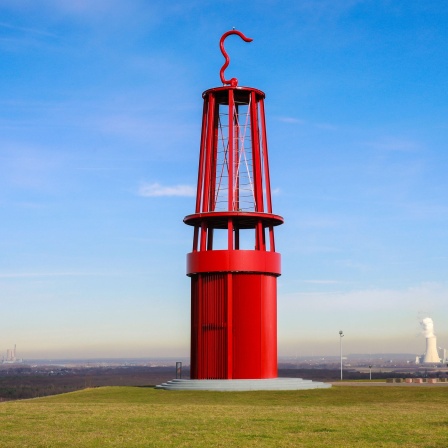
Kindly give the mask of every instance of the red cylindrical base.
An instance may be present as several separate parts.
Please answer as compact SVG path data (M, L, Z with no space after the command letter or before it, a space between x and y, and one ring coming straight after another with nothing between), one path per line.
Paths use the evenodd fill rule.
M191 275L192 296L191 349L191 379L260 379L277 377L277 336L276 275L244 272L220 272L216 273L202 273Z

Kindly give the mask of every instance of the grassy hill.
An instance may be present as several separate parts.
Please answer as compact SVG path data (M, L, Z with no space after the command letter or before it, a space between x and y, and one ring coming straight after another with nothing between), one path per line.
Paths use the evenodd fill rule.
M448 387L338 387L322 390L275 392L242 392L238 393L167 391L138 387L101 387L55 396L28 400L0 403L0 447L253 447L427 447L447 448L448 444Z

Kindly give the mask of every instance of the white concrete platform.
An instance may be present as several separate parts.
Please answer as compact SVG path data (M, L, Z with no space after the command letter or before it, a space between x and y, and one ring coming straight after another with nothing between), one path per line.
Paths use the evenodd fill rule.
M216 391L235 391L288 390L302 390L322 388L330 388L332 384L307 380L299 378L275 378L271 379L241 379L219 380L202 380L180 379L174 379L165 383L156 386L156 389L173 390L193 390Z

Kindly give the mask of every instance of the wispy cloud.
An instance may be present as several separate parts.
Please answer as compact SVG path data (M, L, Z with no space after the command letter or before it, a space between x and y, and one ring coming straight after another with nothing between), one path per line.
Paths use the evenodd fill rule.
M107 275L105 274L90 273L76 272L18 272L14 273L0 273L0 279L23 279L30 278L65 277L82 276L86 276ZM117 275L115 273L109 275Z
M138 191L138 195L144 197L150 197L173 196L190 197L194 197L196 193L196 189L190 185L163 186L158 183L146 184L148 183L142 183Z
M36 50L40 50L44 48L48 48L48 44L53 45L58 40L58 35L41 28L36 28L33 26L21 26L5 22L0 22L0 28L1 34L0 41L0 45L2 49L8 52L13 51L22 50L26 48L32 48Z
M44 0L37 1L32 0L2 0L2 7L9 8L10 10L22 12L32 12L38 14L44 13L46 18L52 19L61 17L68 18L87 23L96 23L102 20L103 28L107 28L115 23L120 23L130 27L137 22L144 21L149 26L159 21L159 16L163 14L167 14L166 9L172 11L173 8L169 6L164 8L161 2L146 2L142 0L137 0L130 2L123 0Z
M335 131L339 129L338 126L332 124L326 123L315 123L314 126L319 129L321 130L330 131Z
M305 120L300 119L292 117L278 117L277 120L281 122L293 124L298 124L302 125L305 124Z
M335 131L339 129L339 127L335 125L328 123L311 122L303 119L293 117L289 117L281 116L282 117L277 117L277 120L283 123L287 123L288 124L306 126L315 128L326 131Z
M339 14L343 13L359 4L363 2L363 0L305 0L297 3L295 6L298 9L316 14Z
M365 142L364 144L374 149L385 151L413 152L419 150L420 146L417 142L407 139L391 137L387 137L377 141L369 142Z
M97 0L93 1L87 0L78 0L74 1L70 0L45 0L38 2L31 0L4 0L4 5L18 10L35 9L38 7L45 10L50 9L68 14L99 14L106 11L108 8L113 10L125 4L125 2L118 0Z
M26 27L22 27L3 22L0 22L0 27L15 31L43 36L50 37L58 37L53 33L52 33L45 31L39 29Z
M303 280L300 282L304 283L309 284L326 285L343 284L347 283L342 281L334 280L323 279L321 280Z
M321 229L336 228L340 228L341 226L347 224L343 220L339 219L325 217L321 217L309 218L305 217L300 221L299 225L304 228L308 228L315 229L319 228Z

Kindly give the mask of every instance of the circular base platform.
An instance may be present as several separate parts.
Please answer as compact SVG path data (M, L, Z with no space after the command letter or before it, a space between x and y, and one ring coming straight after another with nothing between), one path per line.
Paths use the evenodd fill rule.
M306 380L299 378L273 378L271 379L253 379L207 380L175 379L156 386L156 389L175 390L194 390L217 391L251 391L274 390L301 390L323 388L330 388L331 384Z

